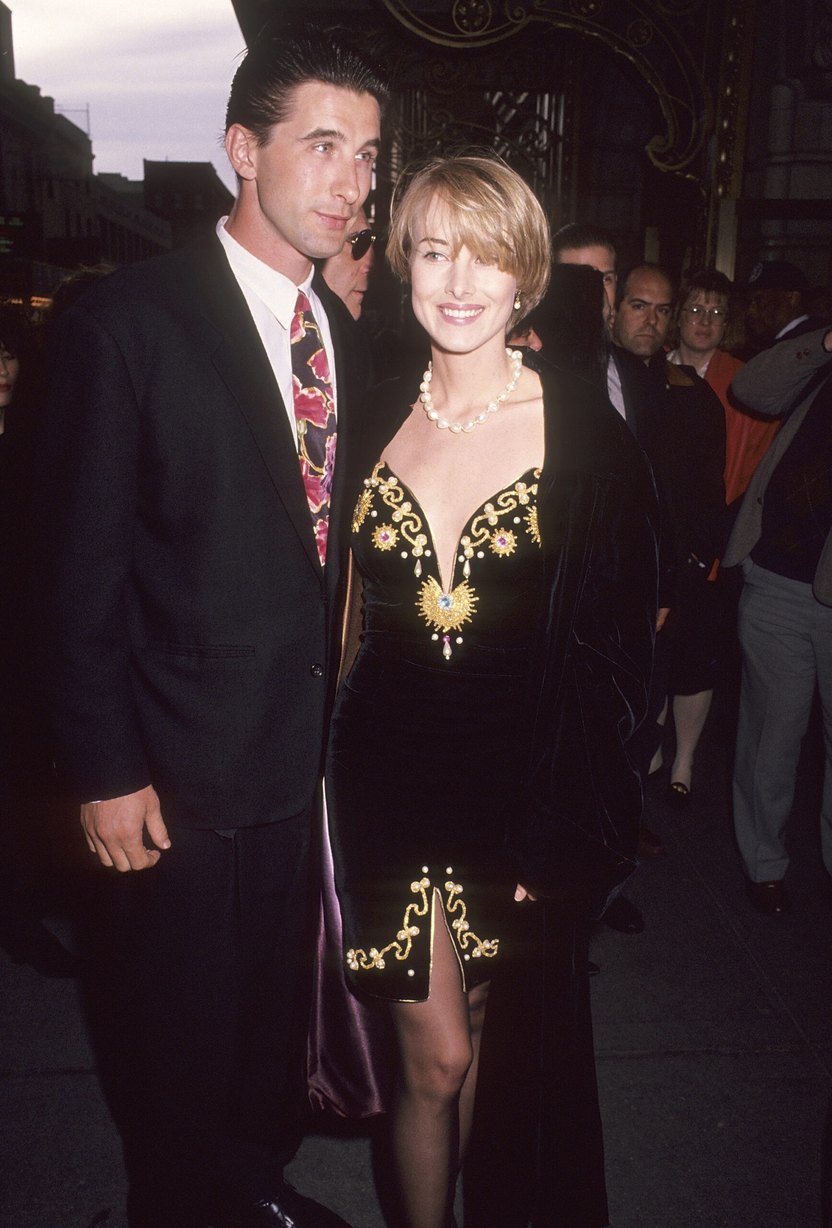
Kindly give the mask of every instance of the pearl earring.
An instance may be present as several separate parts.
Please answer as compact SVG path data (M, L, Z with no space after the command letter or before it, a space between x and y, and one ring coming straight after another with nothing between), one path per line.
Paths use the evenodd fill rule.
M513 306L515 311L519 310L521 306L521 297L520 292L518 289L516 292Z

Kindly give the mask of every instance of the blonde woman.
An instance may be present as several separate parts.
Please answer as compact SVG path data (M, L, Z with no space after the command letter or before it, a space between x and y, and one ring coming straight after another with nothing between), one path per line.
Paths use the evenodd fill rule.
M543 211L522 179L496 158L458 157L437 161L415 174L394 207L387 255L394 271L410 284L414 314L430 341L430 360L422 376L385 384L372 399L352 528L354 557L364 585L362 646L336 702L329 761L329 793L337 883L343 911L346 969L356 992L388 1000L398 1043L398 1080L391 1136L401 1205L397 1222L410 1228L446 1228L473 1119L525 1084L517 1073L552 1021L537 1005L523 1011L522 1024L534 1033L520 1055L489 1030L490 999L497 998L502 1031L522 993L530 949L537 944L537 982L544 984L545 922L558 910L560 934L574 934L574 919L598 910L633 865L641 796L623 744L643 712L652 646L656 576L652 485L626 426L593 387L505 346L506 332L542 298L550 269L549 231ZM516 1186L511 1214L549 1224L552 1206L572 1196L553 1190L554 1174L535 1170L534 1156L546 1153L530 1141L519 1153L530 1170L512 1184L504 1147L498 1187ZM466 1209L466 1225L516 1222L501 1217L486 1140L504 1135L475 1123L478 1146L477 1198ZM515 1141L540 1125L545 1076L512 1121ZM601 1172L584 1214L566 1213L572 1228L607 1223ZM478 1062L484 1025L488 1057L475 1113ZM594 1104L594 1071L588 1070L583 1087Z

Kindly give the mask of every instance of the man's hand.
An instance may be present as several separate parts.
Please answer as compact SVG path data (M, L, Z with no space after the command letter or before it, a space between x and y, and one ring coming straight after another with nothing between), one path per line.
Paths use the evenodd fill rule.
M670 611L670 607L660 607L658 611L655 629L657 633L662 630Z
M157 795L152 786L148 785L137 792L108 800L85 803L81 808L80 816L88 847L96 854L103 865L124 872L146 869L155 865L161 856L160 849L168 849L171 843L162 816ZM156 848L147 848L144 843L143 834L145 829Z
M521 902L526 901L533 902L537 902L537 897L520 884L518 884L515 889L514 898L515 902Z

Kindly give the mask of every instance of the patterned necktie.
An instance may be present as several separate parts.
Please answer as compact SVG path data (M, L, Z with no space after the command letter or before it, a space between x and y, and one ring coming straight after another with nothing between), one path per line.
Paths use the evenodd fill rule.
M299 463L312 519L318 555L322 566L326 557L330 501L336 446L335 411L330 370L322 339L307 296L299 290L290 332L295 417L297 425Z

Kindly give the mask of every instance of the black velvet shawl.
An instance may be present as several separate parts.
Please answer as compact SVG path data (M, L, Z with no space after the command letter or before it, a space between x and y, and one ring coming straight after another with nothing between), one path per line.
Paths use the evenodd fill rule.
M546 457L539 487L539 509L549 600L538 635L539 670L535 671L536 709L524 803L507 825L508 849L518 865L518 879L539 895L587 915L599 915L611 894L634 868L642 801L640 780L627 755L627 743L645 715L652 662L658 581L658 509L649 465L630 432L603 392L534 358L528 362L537 369L543 383L546 420Z

